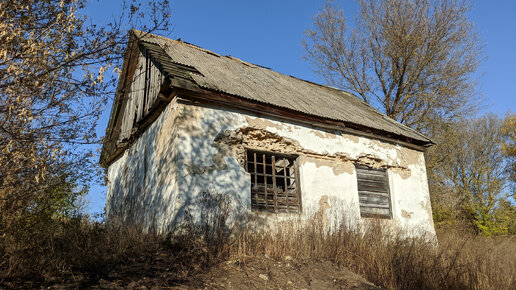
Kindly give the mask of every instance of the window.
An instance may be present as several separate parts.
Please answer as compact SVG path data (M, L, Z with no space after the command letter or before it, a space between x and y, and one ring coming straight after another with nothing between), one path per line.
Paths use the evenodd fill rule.
M358 190L360 210L361 217L373 217L390 219L392 216L388 177L385 169L376 169L365 167L356 167L357 175Z
M246 170L251 174L251 209L254 211L262 211L278 213L297 213L301 212L301 205L300 194L296 162L297 156L266 152L248 150L246 154Z

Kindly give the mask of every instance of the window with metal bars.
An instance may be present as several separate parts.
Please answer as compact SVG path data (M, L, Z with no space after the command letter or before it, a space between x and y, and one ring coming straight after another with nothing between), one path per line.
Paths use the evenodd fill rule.
M361 217L369 217L384 218L388 219L392 218L391 201L387 171L384 169L377 169L366 167L362 167L356 166L360 213Z
M301 212L301 202L298 178L296 156L276 153L251 150L247 150L246 155L246 170L251 174L251 209L254 211L262 211L278 213L297 213Z

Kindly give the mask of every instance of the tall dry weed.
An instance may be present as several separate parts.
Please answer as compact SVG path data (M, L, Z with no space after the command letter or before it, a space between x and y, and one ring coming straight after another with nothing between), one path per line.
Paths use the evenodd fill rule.
M288 219L274 224L259 215L244 215L235 213L223 195L204 193L202 202L207 209L197 223L187 213L182 225L170 234L159 234L143 230L135 225L130 227L112 222L109 226L80 217L59 221L46 230L15 238L3 235L0 240L0 286L15 279L30 279L46 281L55 276L79 272L91 275L98 275L115 270L122 265L141 265L166 256L167 270L177 272L177 281L184 281L206 268L228 259L249 258L267 256L281 260L285 257L333 261L337 266L344 266L379 286L391 289L516 289L516 236L488 237L476 236L466 232L450 229L438 232L439 246L429 238L407 238L401 233L393 232L379 223L371 222L363 227L348 227L344 221L332 229L324 228L318 223L296 218Z
M330 260L351 270L378 285L391 289L516 289L516 237L485 237L469 235L451 230L439 233L439 246L425 238L406 238L401 234L386 230L380 223L373 223L362 229L351 229L344 226L330 231L320 229L316 224L293 222L280 225L281 228L273 231L256 232L245 232L239 236L238 240L231 249L232 258L266 255L276 258L288 256L295 258L309 258L321 260Z

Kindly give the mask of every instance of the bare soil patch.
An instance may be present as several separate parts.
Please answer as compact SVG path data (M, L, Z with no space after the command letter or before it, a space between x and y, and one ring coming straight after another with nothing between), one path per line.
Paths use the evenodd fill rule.
M190 271L178 272L174 264L174 258L166 252L160 252L151 260L136 261L130 265L123 265L104 274L92 276L85 273L75 273L61 277L56 277L45 283L18 280L12 281L4 281L3 286L11 288L36 288L59 289L87 288L92 289L125 289L129 288L150 289L380 289L360 276L343 267L328 261L322 261L311 259L293 259L288 256L280 260L267 257L251 257L225 261L206 269L190 269Z

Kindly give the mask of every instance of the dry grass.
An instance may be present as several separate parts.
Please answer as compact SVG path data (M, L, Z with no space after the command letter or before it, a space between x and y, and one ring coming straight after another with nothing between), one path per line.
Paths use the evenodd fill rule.
M147 277L155 266L168 265L163 270L169 270L173 275L169 279L172 284L187 282L190 275L201 270L211 263L208 258L206 249L201 242L197 242L193 232L185 232L176 236L148 233L143 233L138 227L108 226L98 222L92 222L88 217L77 217L63 221L55 221L50 229L18 235L6 235L0 236L0 287L30 288L56 284L56 281L73 281L84 280L80 283L88 283L106 278L112 273L122 270L130 275L119 279L131 279L131 276L138 277ZM87 284L78 284L80 288L90 286Z
M420 239L404 239L397 235L384 231L380 225L374 223L362 231L340 228L330 233L322 231L315 226L299 227L299 222L276 232L255 233L243 232L231 250L231 256L255 256L266 255L276 258L288 256L295 258L304 258L309 257L314 259L329 260L337 264L342 265L377 285L391 289L516 289L516 237L486 237L469 235L459 231L449 229L439 233L439 246Z
M13 240L4 235L0 240L0 287L22 285L20 281L28 280L35 281L33 285L45 285L58 277L82 274L91 277L102 277L125 266L138 265L137 269L144 268L140 265L155 263L156 258L162 259L167 271L175 273L169 283L176 285L184 283L205 269L227 259L235 260L266 256L279 259L289 256L295 259L325 260L346 267L377 285L392 289L516 289L516 237L486 237L474 236L450 229L439 233L439 247L419 239L402 239L398 236L386 232L378 225L374 224L361 232L339 227L330 233L313 224L302 227L297 222L282 226L276 231L258 231L245 227L227 228L227 216L212 216L202 225L195 226L188 222L174 235L143 234L135 228L110 227L81 218L56 223L55 228L38 237L27 236L23 239Z

